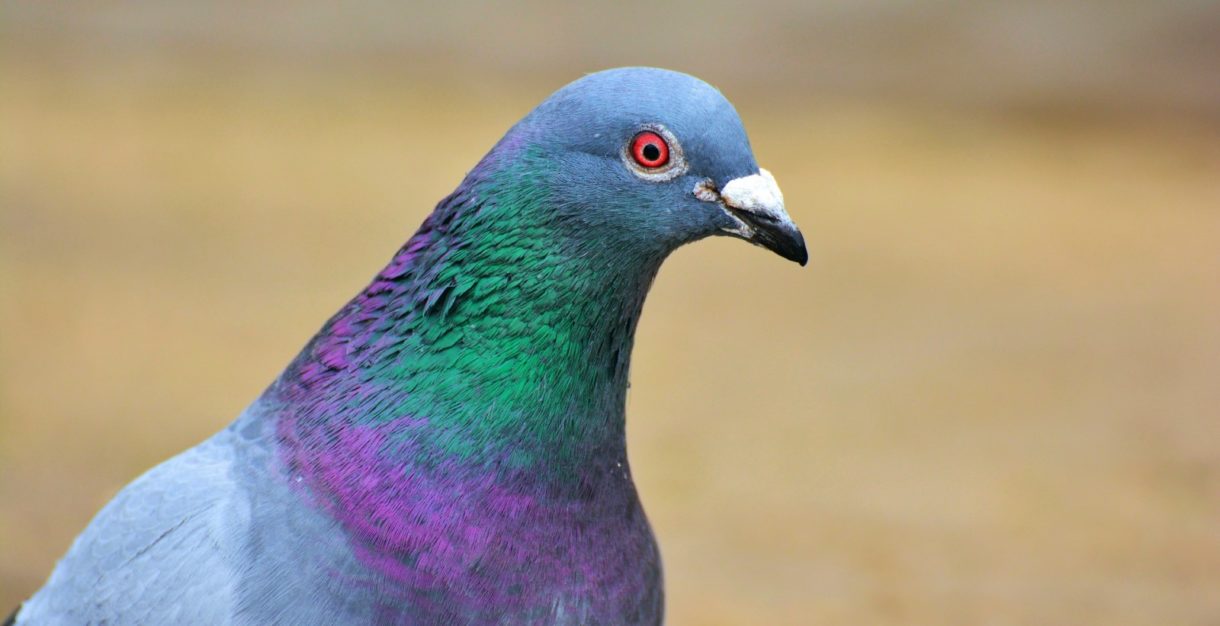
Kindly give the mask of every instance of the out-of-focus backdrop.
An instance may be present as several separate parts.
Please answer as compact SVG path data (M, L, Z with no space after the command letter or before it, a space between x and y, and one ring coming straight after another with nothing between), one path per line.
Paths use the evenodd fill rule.
M810 245L811 263L804 270L735 240L711 240L679 251L661 272L639 331L629 406L632 465L664 552L672 624L997 624L1214 625L1220 622L1220 4L1209 1L976 2L872 0L638 3L453 3L416 8L393 2L6 2L0 20L0 610L31 594L96 510L137 474L224 426L274 377L318 326L364 283L507 127L553 90L589 70L644 63L692 72L720 87L739 107L760 161L775 173Z

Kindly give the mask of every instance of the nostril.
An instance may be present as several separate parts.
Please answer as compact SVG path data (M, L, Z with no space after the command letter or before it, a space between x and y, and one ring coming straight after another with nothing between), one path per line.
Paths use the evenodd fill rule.
M764 169L760 169L759 173L731 180L719 191L725 204L748 212L766 214L779 218L786 218L783 197L773 177Z

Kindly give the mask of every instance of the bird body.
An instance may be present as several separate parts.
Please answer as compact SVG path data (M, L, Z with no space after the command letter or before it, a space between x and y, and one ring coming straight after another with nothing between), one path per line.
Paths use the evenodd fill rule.
M660 555L632 481L625 448L625 400L633 336L647 292L666 255L680 245L716 233L745 238L804 263L804 243L784 211L774 180L760 175L736 113L719 92L692 77L662 70L631 68L592 74L559 91L511 129L361 292L329 320L273 384L229 428L139 477L101 511L18 615L17 624L148 623L205 624L656 624L663 616ZM743 187L750 202L736 203L716 191Z

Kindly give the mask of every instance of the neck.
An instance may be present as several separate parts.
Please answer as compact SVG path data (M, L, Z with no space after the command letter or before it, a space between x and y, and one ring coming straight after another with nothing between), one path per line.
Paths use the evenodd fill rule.
M485 175L486 160L434 212L370 285L333 317L263 396L258 413L274 425L277 473L344 527L350 548L364 566L407 590L426 589L426 595L410 597L411 607L433 601L499 616L503 607L552 607L555 589L566 589L575 597L637 598L657 585L656 551L631 480L625 452L624 405L633 336L646 293L664 256L664 250L640 251L628 246L598 246L572 232L573 223L549 210L546 185L516 174ZM493 598L488 607L468 607L471 598ZM470 596L468 590L489 581L497 585ZM441 588L460 592L435 596Z
M443 202L372 283L332 318L269 390L266 398L277 408L281 433L292 440L312 431L323 433L355 428L375 430L396 445L383 445L378 457L399 457L422 470L437 464L475 466L509 475L575 476L573 468L625 462L624 409L631 347L644 298L662 260L659 255L624 255L621 250L581 248L559 229L528 219L534 212L523 204L546 202L544 197L519 192L523 186L496 188L476 170L460 189ZM484 197L508 198L495 205L479 202ZM321 439L308 447L325 446Z

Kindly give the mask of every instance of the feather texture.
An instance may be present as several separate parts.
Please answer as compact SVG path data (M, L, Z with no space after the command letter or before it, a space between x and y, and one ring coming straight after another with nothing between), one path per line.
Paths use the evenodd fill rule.
M509 131L363 290L327 322L272 385L228 429L146 473L119 493L86 528L42 588L18 613L17 624L654 624L662 621L661 557L631 479L625 444L625 403L632 344L646 294L665 257L678 246L739 224L719 205L690 190L758 172L737 115L720 93L695 78L661 70L633 68L590 75L559 91ZM687 141L679 177L640 176L623 162L623 147L644 123Z

